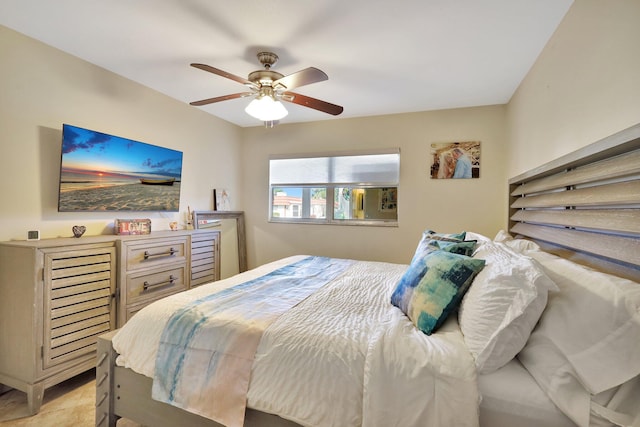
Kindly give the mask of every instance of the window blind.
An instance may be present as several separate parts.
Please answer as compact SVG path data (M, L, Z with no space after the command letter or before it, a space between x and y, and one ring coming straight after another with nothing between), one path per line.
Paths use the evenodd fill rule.
M330 185L347 186L351 185L370 186L398 186L399 180L399 172L400 154L397 149L392 152L369 154L354 154L327 156L288 158L270 158L270 185L305 186L314 185L319 186Z

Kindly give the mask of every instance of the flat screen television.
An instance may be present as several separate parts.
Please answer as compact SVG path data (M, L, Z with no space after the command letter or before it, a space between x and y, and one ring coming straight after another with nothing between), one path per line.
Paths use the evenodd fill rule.
M63 123L58 208L59 212L98 211L162 211L175 212L179 211L182 163L183 154L179 151L102 133Z

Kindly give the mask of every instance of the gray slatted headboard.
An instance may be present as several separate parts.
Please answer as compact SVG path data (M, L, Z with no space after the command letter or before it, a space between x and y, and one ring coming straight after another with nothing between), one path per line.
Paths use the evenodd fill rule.
M548 251L607 272L640 281L640 124L634 126L509 180L510 192L510 233L534 240Z

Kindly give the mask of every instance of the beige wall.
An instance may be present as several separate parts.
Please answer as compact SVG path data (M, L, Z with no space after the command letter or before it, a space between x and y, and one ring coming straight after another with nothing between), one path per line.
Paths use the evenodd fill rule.
M115 215L102 213L57 213L57 188L62 122L69 123L184 151L182 208L206 210L212 206L211 190L217 186L231 190L233 208L246 210L249 265L254 266L295 252L407 263L422 230L427 227L445 231L467 229L491 235L506 224L506 179L639 122L640 112L640 25L640 3L636 0L577 0L508 105L284 125L272 129L252 128L244 130L0 26L0 165L4 174L0 194L1 240L24 239L28 229L41 229L44 238L70 234L72 224L88 225L88 234L109 233ZM402 154L399 215L400 226L396 228L268 224L268 154L296 153L400 146ZM428 178L429 143L475 139L482 141L482 170L480 180L433 181ZM166 228L166 223L179 215L148 213L156 229Z
M87 235L110 234L114 218L152 218L152 229L168 229L168 221L175 219L184 220L184 216L177 213L57 213L57 199L62 122L183 151L183 176L180 208L184 213L189 205L192 209L207 210L212 209L212 189L218 186L229 189L234 194L239 194L241 182L240 167L240 128L67 54L0 26L0 169L3 175L0 190L0 240L25 239L27 230L39 229L43 237L72 236L71 229L75 224L87 226Z
M508 175L512 177L562 155L573 151L640 122L640 16L640 0L576 0L560 25L508 105L507 112L509 154Z
M244 205L247 217L248 251L249 264L253 266L292 254L307 254L408 263L424 228L446 231L472 230L492 236L506 223L506 177L504 163L506 158L504 106L485 107L351 119L325 121L313 123L282 125L272 129L256 128L246 129L244 133ZM299 153L401 147L401 163L398 214L399 228L348 226L299 225L268 223L268 159L270 154ZM465 140L481 140L481 178L466 180L433 180L429 178L430 143L460 141Z
M504 107L500 106L282 126L269 130L261 128L242 129L8 29L0 26L0 88L3 95L0 99L0 166L4 172L5 184L0 189L2 226L0 240L25 239L27 230L40 229L43 238L71 235L71 226L78 224L87 226L87 235L110 234L114 218L150 217L155 229L167 229L169 220L182 220L187 207L204 211L212 208L212 188L228 188L232 196L232 209L243 209L247 214L249 261L251 267L289 254L309 253L407 263L425 226L440 230L472 229L489 234L495 233L504 221L505 156ZM402 151L399 217L400 228L319 226L292 226L266 223L268 190L267 157L272 153L359 149L370 147L400 147ZM57 197L62 123L67 123L184 151L181 214L139 213L57 213ZM432 181L428 177L430 143L471 139L482 141L482 177L478 180ZM236 260L228 254L223 246L223 266Z

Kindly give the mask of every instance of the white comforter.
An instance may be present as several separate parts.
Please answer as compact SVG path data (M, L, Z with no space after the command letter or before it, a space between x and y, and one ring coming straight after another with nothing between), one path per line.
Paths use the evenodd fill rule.
M283 315L264 332L255 357L248 396L248 407L275 414L305 426L365 427L458 426L477 426L479 396L473 358L466 348L454 316L435 334L428 337L416 329L404 314L389 302L391 291L408 266L374 262L356 262L342 275ZM263 275L287 264L300 260L302 255L277 261L239 275L166 298L146 307L133 317L113 338L114 349L119 353L118 363L153 379L157 347L164 327L172 312L183 305L205 295Z

